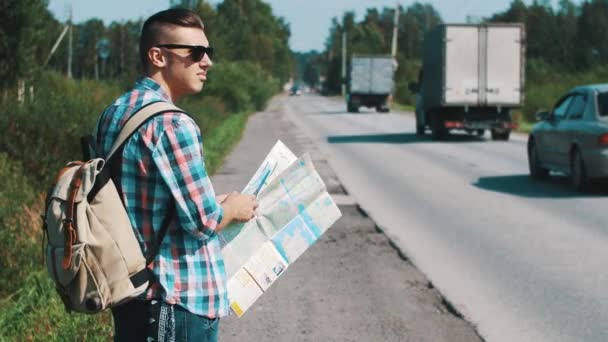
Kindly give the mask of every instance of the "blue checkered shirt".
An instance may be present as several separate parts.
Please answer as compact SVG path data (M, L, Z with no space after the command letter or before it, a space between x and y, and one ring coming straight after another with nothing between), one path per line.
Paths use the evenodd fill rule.
M227 315L229 310L228 304L225 269L219 240L215 230L223 215L222 209L216 200L214 191L205 167L201 132L195 122L186 114L169 112L155 117L141 127L126 143L122 155L121 172L119 185L128 214L141 247L144 254L158 235L163 221L169 214L171 203L175 204L175 211L158 253L151 266L155 279L145 296L149 299L162 297L167 303L180 305L192 313L213 318ZM172 102L160 85L150 78L143 78L136 83L133 89L122 95L102 113L97 125L100 152L107 155L121 128L138 109L147 104L158 101Z

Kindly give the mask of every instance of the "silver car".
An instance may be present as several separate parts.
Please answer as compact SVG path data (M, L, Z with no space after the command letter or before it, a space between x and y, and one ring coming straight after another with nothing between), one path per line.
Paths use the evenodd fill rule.
M581 191L585 189L591 179L608 177L608 84L597 84L577 87L571 90L557 102L553 110L549 112L541 112L537 114L538 123L534 125L528 139L528 158L531 177L535 179L547 178L550 170L558 171L568 174L575 189Z

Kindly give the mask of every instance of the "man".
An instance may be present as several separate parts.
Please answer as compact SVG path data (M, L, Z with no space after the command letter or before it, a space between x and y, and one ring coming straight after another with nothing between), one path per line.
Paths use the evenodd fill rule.
M112 309L116 341L217 341L219 318L229 313L225 271L217 232L233 221L245 222L253 217L257 206L254 196L235 193L216 196L205 169L201 132L194 122L187 114L168 112L151 119L136 132L125 145L120 163L119 189L143 251L150 249L164 221L168 219L168 229L151 267L154 278L144 298L127 303ZM193 12L181 9L171 9L154 14L144 23L140 43L140 54L146 77L138 81L133 89L119 97L100 117L97 128L98 144L103 154L108 153L122 126L140 108L152 102L161 101L172 103L183 96L200 92L212 64L210 47L201 19Z

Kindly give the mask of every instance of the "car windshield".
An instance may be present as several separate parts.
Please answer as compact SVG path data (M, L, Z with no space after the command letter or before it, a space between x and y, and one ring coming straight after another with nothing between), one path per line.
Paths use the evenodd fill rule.
M608 116L608 92L603 92L598 94L597 98L599 115L602 116Z

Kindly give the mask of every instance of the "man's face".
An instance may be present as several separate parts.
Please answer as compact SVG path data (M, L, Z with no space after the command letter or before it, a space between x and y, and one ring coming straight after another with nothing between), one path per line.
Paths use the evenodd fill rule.
M207 77L207 72L212 65L211 57L206 54L198 61L193 60L191 49L185 48L159 48L166 60L166 66L162 70L163 76L169 87L173 98L178 98L187 94L192 94L200 92ZM209 42L202 29L198 28L181 27L172 25L164 28L162 37L159 45L168 44L198 46L209 47Z

